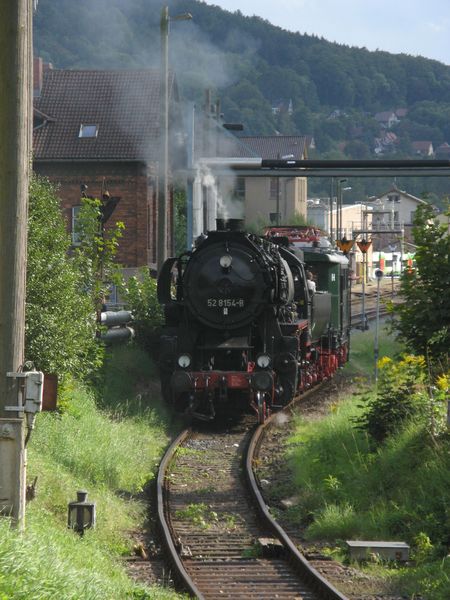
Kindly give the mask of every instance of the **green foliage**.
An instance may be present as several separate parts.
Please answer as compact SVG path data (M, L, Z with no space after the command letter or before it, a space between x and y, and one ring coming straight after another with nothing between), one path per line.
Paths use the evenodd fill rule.
M174 232L175 252L175 256L178 256L187 250L187 211L186 194L184 190L180 189L176 189L174 192L174 207L175 215Z
M156 587L145 587L130 580L118 560L119 554L130 553L132 542L127 532L134 530L141 525L145 517L144 505L137 499L136 493L153 475L156 463L167 441L159 416L152 411L143 411L139 417L127 418L116 413L97 410L91 395L74 383L70 389L66 382L64 393L66 410L61 414L45 413L38 415L36 427L28 448L28 479L38 478L36 498L27 507L27 526L23 535L10 529L7 519L0 519L0 598L31 599L57 598L72 600L83 598L93 600L104 598L119 600L126 598L161 600L178 597L175 593ZM89 490L89 498L96 503L97 525L82 538L67 529L67 503L75 498L77 488Z
M157 299L157 282L150 274L147 269L143 268L138 275L128 279L128 281L122 284L120 290L125 303L132 312L134 319L133 327L136 333L136 343L142 348L151 354L157 353L159 333L159 328L163 321L163 315L162 308Z
M105 362L96 392L97 403L106 409L122 416L138 416L151 410L167 418L167 405L163 403L160 394L160 386L159 379L156 374L156 368L154 363L147 352L134 344L114 346L108 349Z
M422 564L430 559L433 549L433 545L428 535L423 532L420 532L413 538L414 548L412 555L413 560L418 564Z
M450 537L449 503L450 499L450 468L449 437L442 428L439 436L430 436L430 431L439 430L437 422L445 423L445 401L450 385L450 373L436 378L432 399L429 395L428 376L423 359L409 357L397 363L384 357L380 365L380 380L386 379L390 390L403 385L406 379L412 382L409 394L423 395L424 404L417 398L420 418L405 421L380 444L375 447L366 430L355 428L353 422L366 419L358 394L346 397L331 406L330 414L321 419L299 419L287 446L288 468L285 485L276 498L296 497L298 502L287 511L288 518L295 523L301 523L306 529L306 536L312 540L361 539L401 539L410 543L417 567L397 568L390 576L411 597L422 594L437 600L447 600L450 564L445 558ZM368 371L372 370L373 355L364 363L363 350L371 347L370 331L356 334L352 342L351 363L356 350L359 373L364 365ZM435 404L440 404L438 417ZM395 398L391 399L395 413Z
M84 378L101 364L102 350L95 341L95 314L89 297L83 290L83 281L76 261L68 254L70 242L61 213L58 199L53 188L47 180L34 176L30 187L28 241L28 251L25 342L26 358L33 361L37 368L50 373L57 373L61 376L76 372L79 378Z
M66 408L62 414L44 413L39 417L39 426L33 436L32 446L36 452L40 452L79 479L84 481L85 485L104 485L111 489L124 489L134 492L141 489L145 482L151 478L155 460L164 442L163 436L157 434L157 422L155 414L149 409L143 411L139 417L125 419L120 412L115 412L111 420L111 413L99 411L92 395L83 390L66 387L64 394L70 394L70 402L65 402ZM147 433L149 427L155 430L150 437Z
M83 197L81 201L81 206L78 216L76 227L76 231L79 237L80 243L75 252L78 266L83 276L84 289L89 292L93 305L97 312L100 311L109 290L110 284L120 282L119 267L114 261L124 226L123 222L116 222L114 227L108 228L104 227L101 222L101 201L95 198Z
M356 421L359 427L368 433L370 437L378 443L383 441L390 435L400 430L408 420L418 416L425 417L427 404L427 396L424 384L426 380L425 363L422 357L417 358L409 356L400 361L396 362L386 358L379 361L379 383L374 396L370 395L363 396L363 402L364 412Z
M2 541L0 545L0 599L5 600L13 598L19 600L54 598L68 600L108 598L118 600L126 597L133 598L144 592L143 588L128 581L123 570L96 546L92 536L87 535L82 543L62 528L49 527L42 516L39 520L32 516L29 520L26 534L21 536L11 529L7 520L3 518L0 522L0 534ZM157 598L148 594L147 598Z
M435 366L439 365L440 372L448 368L448 350L450 346L450 296L448 292L448 283L450 279L450 238L446 227L434 220L434 215L431 205L421 205L416 212L413 231L415 242L417 246L415 255L416 269L404 271L401 282L401 293L405 301L393 307L395 320L393 325L399 333L400 337L411 351L428 357Z
M339 403L325 419L300 419L287 447L290 489L284 491L283 498L290 496L298 498L298 503L286 512L293 522L303 524L308 538L313 540L360 539L401 539L409 543L420 564L415 568L397 569L394 576L409 593L408 598L433 589L430 598L442 600L447 598L450 565L446 558L450 533L449 507L450 501L450 449L448 435L432 439L427 433L427 424L411 423L374 450L365 432L354 429L351 422L361 414L358 397L352 396Z

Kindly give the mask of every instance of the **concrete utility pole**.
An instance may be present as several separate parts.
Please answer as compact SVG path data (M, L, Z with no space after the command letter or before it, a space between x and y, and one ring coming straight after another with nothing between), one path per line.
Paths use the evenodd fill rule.
M159 172L158 190L157 241L157 270L159 275L163 264L167 257L167 228L168 194L168 140L169 118L169 93L168 86L169 82L168 55L169 15L169 10L167 6L162 8L160 23L161 47L161 66L160 89L160 125L159 129L160 143Z
M18 380L7 376L8 372L18 372L23 363L24 343L27 204L31 157L32 89L31 75L32 51L32 4L30 0L17 0L13 2L2 2L0 6L0 233L2 248L0 255L0 514L12 517L14 524L23 526L25 507L25 461L23 413L10 407L18 408Z
M157 271L159 273L167 257L168 247L168 214L170 217L169 204L168 186L169 164L169 26L171 21L187 20L192 19L191 13L185 13L172 17L169 16L169 8L166 6L162 8L160 22L161 50L160 104L160 122L159 131L160 145L159 168L158 194L157 259ZM173 215L170 229L173 235Z

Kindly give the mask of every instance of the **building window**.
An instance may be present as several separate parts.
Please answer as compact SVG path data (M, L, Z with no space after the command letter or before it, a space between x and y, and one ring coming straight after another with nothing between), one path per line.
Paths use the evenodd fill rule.
M236 182L235 191L234 193L236 198L243 200L245 200L245 178L243 177L238 177Z
M96 138L98 134L98 126L94 124L81 124L79 132L79 138Z
M395 194L396 195L389 195L388 197L388 201L393 202L399 202L400 200L399 195Z
M76 246L80 245L81 241L80 236L78 229L78 224L79 212L82 206L78 205L72 207L71 212L71 229L72 245Z

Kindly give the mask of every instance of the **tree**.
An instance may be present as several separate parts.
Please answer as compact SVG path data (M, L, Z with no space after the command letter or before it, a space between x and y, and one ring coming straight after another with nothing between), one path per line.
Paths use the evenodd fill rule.
M175 255L177 256L183 253L187 248L187 204L185 191L181 189L174 189L174 201L175 217L174 221Z
M106 228L102 218L102 202L96 198L82 197L81 202L81 208L78 215L76 230L79 237L80 243L75 252L77 264L83 277L83 286L86 292L90 294L93 307L98 315L101 310L102 306L109 293L111 283L119 283L120 276L119 271L119 265L114 260L118 247L119 240L125 225L121 222L116 222L114 226Z
M94 309L90 297L84 292L81 274L73 257L69 256L70 242L55 191L48 181L35 176L31 182L30 191L28 226L28 250L25 339L25 355L27 360L32 360L37 368L49 373L57 373L61 376L72 374L83 379L101 364L102 350L95 340L96 321Z
M448 292L448 283L450 279L450 238L447 227L436 222L432 206L427 204L418 207L415 217L413 232L417 248L415 256L416 268L404 270L401 282L401 294L404 300L401 304L393 306L394 316L394 325L400 337L411 351L429 358L431 363L440 366L439 370L446 370L448 363L448 350L450 346L450 296Z

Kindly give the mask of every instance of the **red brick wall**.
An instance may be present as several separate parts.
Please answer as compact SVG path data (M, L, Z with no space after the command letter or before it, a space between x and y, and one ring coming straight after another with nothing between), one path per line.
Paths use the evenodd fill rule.
M33 167L36 172L47 177L58 186L58 194L61 199L61 206L68 225L68 231L71 230L72 207L80 204L80 184L88 185L86 193L91 196L101 197L103 181L112 198L118 195L121 199L114 212L106 225L106 230L119 220L125 224L125 230L119 244L117 262L128 269L149 265L153 266L156 261L156 220L155 183L154 178L143 163L62 163L36 162Z

